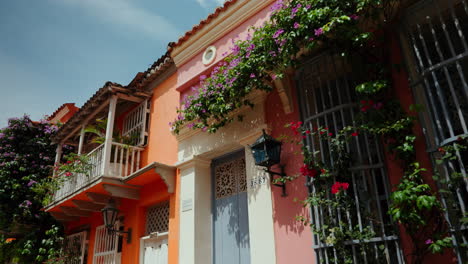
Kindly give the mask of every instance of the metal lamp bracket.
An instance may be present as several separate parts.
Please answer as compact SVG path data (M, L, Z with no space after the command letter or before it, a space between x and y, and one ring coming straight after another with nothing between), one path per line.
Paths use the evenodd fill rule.
M115 234L115 235L122 236L125 234L127 235L126 238L127 238L126 240L127 244L131 243L132 228L128 228L128 230L126 231L122 231L110 228L108 228L108 231Z
M280 169L281 167L281 172L279 172L271 171L271 166L268 167L263 170L268 173L269 173L270 177L271 184L277 187L283 188L282 189L282 197L286 197L287 196L286 189L286 184L285 182L277 183L273 183L275 179L274 175L275 176L278 176L279 178L283 178L287 176L284 170L285 165L279 165Z

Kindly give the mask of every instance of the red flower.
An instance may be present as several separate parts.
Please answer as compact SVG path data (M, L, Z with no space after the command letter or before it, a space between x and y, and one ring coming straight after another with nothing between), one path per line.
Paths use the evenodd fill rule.
M441 148L438 148L438 151L443 154L445 154L446 150L445 152L445 149Z
M298 135L299 134L299 130L302 124L302 122L300 121L296 122L292 122L290 123L291 127L290 125L292 131L293 131L295 135Z
M347 190L349 187L349 183L341 182L336 182L332 185L331 190L332 194L336 194L340 192L342 190Z
M310 134L312 132L310 130L306 130L305 132L306 134Z
M314 168L310 168L309 165L305 164L300 168L300 171L303 176L314 177L316 176L318 172Z
M333 133L330 132L328 135L331 136L333 136Z
M358 136L358 132L356 131L357 132L353 132L351 135L355 137Z
M70 172L66 172L64 175L68 177L72 176L73 174Z
M328 172L326 170L322 168L321 170L320 170L322 174L324 174Z
M72 163L72 161L70 160L68 160L67 163L68 164Z

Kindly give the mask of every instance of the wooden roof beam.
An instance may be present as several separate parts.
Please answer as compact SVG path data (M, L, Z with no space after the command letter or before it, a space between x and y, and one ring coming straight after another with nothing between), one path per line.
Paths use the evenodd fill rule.
M114 197L125 198L129 199L138 200L140 199L140 193L138 189L134 189L126 187L120 186L115 185L103 184L103 188L108 192Z
M87 211L81 210L75 207L63 206L58 207L67 215L72 216L87 217L91 216L91 213Z
M86 211L99 212L100 212L102 208L104 208L105 205L96 203L90 201L78 200L72 200L72 203L77 206L78 209Z

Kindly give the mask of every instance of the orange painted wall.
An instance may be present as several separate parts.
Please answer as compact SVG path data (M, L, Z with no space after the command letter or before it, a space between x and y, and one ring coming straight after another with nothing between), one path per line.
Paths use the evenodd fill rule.
M95 240L95 235L96 227L103 225L103 221L102 216L100 212L94 212L91 217L87 218L81 217L79 221L69 223L66 227L66 233L71 235L74 231L74 229L87 225L89 226L88 235L87 239L89 240L88 245L88 254L87 263L93 263L93 255Z
M157 180L145 185L140 192L140 200L135 200L123 199L119 208L121 210L121 214L125 216L124 223L124 227L126 231L130 226L132 229L132 240L130 244L127 244L125 240L123 243L122 256L121 260L123 264L128 263L139 263L140 238L145 236L146 210L149 206L168 200L173 195L169 195L165 186L161 180Z
M162 179L154 173L147 173L138 177L145 177L144 184L140 192L140 199L136 200L122 199L119 206L120 214L124 216L124 229L132 228L132 239L131 243L127 244L125 238L123 242L121 264L128 264L139 263L140 247L140 238L145 235L146 213L147 208L160 202L170 200L169 239L169 263L178 263L179 218L178 209L179 207L178 198L180 194L180 189L178 185L178 177L176 180L175 194L168 194L166 186ZM177 161L177 142L174 135L171 132L168 123L176 118L176 108L179 104L179 93L175 90L176 80L176 75L174 74L153 89L153 94L150 101L151 105L150 120L148 132L148 144L142 154L141 168L153 162L157 162L172 165ZM66 229L68 233L81 226L87 225L90 227L88 235L89 242L88 247L88 263L92 263L93 252L95 241L95 233L96 227L103 224L102 214L98 212L87 218L82 217L79 221L68 223ZM121 128L124 116L129 113L127 112L116 118L116 124L117 128Z
M167 193L167 187L163 181L160 179L144 185L141 191L140 200L136 201L132 200L124 200L121 205L120 209L125 218L124 224L126 229L132 227L133 236L130 245L124 242L122 254L122 263L138 263L140 252L140 238L145 236L146 210L148 207L163 201L170 200L169 239L169 263L177 263L178 259L178 231L179 227L178 210L178 199L180 190L177 179L176 184L175 194L171 194ZM179 104L179 93L175 90L176 80L176 75L174 74L154 88L150 102L151 106L150 111L150 117L148 133L148 144L142 155L142 167L153 162L157 162L165 164L172 165L177 161L177 142L174 135L171 132L168 123L176 118L176 108ZM139 177L148 177L148 175L143 175Z
M175 194L170 196L170 205L169 226L169 230L172 230L169 234L168 243L169 243L168 250L168 264L178 264L179 248L179 238L180 208L179 210L180 202L180 173L177 169L176 179L176 183Z
M148 140L148 147L142 154L142 159L143 165L156 161L162 163L172 165L177 161L177 142L175 136L171 133L169 123L173 121L177 117L176 109L179 105L179 94L175 89L176 87L177 77L175 73L155 88L151 99L150 122Z

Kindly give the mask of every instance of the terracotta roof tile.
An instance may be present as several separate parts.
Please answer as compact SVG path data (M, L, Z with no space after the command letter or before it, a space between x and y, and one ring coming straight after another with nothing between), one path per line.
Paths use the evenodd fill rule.
M71 111L75 111L75 112L79 110L79 108L75 106L75 103L65 103L62 105L50 115L47 119L48 120L52 120L60 111L66 107L68 107Z
M218 17L220 13L224 12L226 10L232 5L238 1L239 0L228 0L222 5L224 6L217 7L215 11L207 16L208 17L202 20L198 23L199 24L193 26L192 29L186 32L175 42L173 42L169 43L168 48L169 53L175 47L179 46L184 42L191 36L206 25L207 24L211 22L214 18Z
M97 90L83 105L64 125L60 127L56 135L51 139L56 143L60 142L60 140L64 138L70 133L77 127L78 127L80 123L84 119L93 111L99 107L112 93L112 87L124 88L127 89L127 88L117 83L110 82L106 82L104 86Z
M161 75L166 69L173 65L173 61L169 54L169 52L166 52L166 53L153 63L145 72L141 72L137 73L133 80L127 85L127 87L131 87L137 89L143 89L146 85L157 77Z

